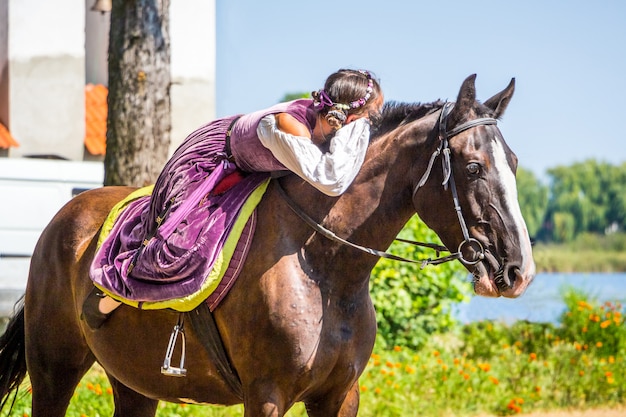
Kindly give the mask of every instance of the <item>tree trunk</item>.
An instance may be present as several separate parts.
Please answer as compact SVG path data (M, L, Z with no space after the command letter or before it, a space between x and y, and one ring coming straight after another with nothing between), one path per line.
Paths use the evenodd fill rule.
M108 61L109 83L107 130L107 149L105 159L105 185L125 185L142 186L154 183L167 159L170 141L171 122L170 103L170 65L169 0L113 0L111 19Z

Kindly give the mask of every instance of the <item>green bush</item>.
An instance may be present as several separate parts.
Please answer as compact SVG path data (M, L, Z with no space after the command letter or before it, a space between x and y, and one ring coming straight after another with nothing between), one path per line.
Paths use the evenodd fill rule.
M418 348L424 344L431 334L445 331L451 328L455 323L452 310L454 305L467 299L472 290L467 278L468 272L456 261L434 266L430 265L421 270L421 264L414 264L382 259L374 269L370 283L372 298L376 309L379 334L386 346L400 345L410 348ZM414 216L407 224L399 236L404 239L423 242L440 243L437 235L424 224L418 217ZM436 255L435 251L398 242L391 245L390 252L409 259L423 260Z

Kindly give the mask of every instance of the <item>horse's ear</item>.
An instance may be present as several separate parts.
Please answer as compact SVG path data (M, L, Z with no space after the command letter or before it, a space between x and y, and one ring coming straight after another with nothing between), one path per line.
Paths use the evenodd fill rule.
M504 113L513 95L515 87L515 78L512 78L508 86L504 90L485 101L484 105L488 107L494 111L494 117L497 118L501 117Z
M474 106L476 98L476 93L475 84L476 74L473 74L465 79L461 87L456 101L452 111L449 117L449 127L461 122L463 118Z

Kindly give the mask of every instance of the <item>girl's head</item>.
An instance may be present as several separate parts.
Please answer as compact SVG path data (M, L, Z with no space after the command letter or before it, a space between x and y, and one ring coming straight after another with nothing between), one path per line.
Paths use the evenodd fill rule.
M331 127L335 130L352 121L362 117L375 118L380 112L383 102L383 94L378 81L372 75L369 71L341 69L327 78L323 89L311 93L320 114L324 116Z

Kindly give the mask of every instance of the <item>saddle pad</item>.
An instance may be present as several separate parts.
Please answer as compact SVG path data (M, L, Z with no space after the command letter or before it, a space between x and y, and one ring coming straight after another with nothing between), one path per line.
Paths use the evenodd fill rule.
M256 223L255 209L264 194L270 179L266 177L261 179L250 179L254 182L254 189L242 203L237 206L238 212L233 218L232 227L225 228L228 234L213 241L206 241L206 245L215 245L215 254L205 276L184 278L184 284L194 291L181 296L167 296L173 293L180 294L180 286L177 286L177 280L137 280L133 283L132 274L123 279L127 282L120 283L110 278L121 275L106 273L106 279L102 278L104 274L92 273L103 267L93 264L91 276L95 286L111 297L125 304L142 309L172 309L178 311L191 311L206 299L211 309L215 308L231 287L240 271L252 240ZM132 193L113 208L103 226L98 241L99 249L110 238L115 238L116 228L123 227L123 222L138 221L135 212L140 211L142 205L147 205L153 187L145 187ZM128 296L122 291L128 288L138 290ZM116 246L108 244L108 250ZM176 291L170 291L173 287Z

